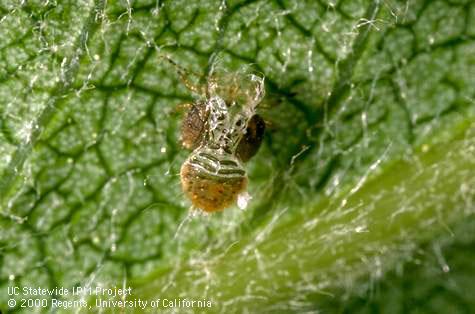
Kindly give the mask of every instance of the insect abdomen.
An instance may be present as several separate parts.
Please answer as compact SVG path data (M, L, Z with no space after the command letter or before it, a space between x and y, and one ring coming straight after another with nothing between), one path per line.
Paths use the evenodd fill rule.
M246 187L247 181L246 172L239 161L231 155L226 153L220 154L206 150L198 150L189 157L181 167L181 180L183 189L191 200L194 206L208 212L220 211L233 204L236 200L238 196Z

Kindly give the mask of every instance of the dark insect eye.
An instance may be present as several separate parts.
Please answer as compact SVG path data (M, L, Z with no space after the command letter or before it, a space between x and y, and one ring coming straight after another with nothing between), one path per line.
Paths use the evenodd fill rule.
M208 113L206 109L203 102L199 102L192 105L186 114L182 123L181 132L181 138L183 146L189 149L194 149L199 146L202 140Z
M258 115L254 115L249 121L245 131L244 135L238 145L236 152L237 156L244 162L248 161L251 158L257 153L262 142L263 137L265 129L265 123L263 119Z

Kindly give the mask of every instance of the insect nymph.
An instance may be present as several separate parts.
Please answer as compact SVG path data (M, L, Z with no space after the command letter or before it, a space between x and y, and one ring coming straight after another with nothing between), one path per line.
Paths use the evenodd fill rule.
M221 211L235 203L239 194L245 191L247 184L247 175L243 164L256 154L261 144L265 128L264 120L255 112L264 95L264 79L258 76L241 72L219 74L213 71L209 77L204 98L191 105L183 120L181 139L184 147L193 150L182 166L180 173L183 191L191 201L194 207L207 212Z

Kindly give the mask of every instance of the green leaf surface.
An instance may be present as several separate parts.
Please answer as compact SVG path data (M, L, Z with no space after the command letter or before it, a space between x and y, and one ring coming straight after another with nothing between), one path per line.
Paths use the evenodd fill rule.
M425 313L471 313L475 307L467 291L473 291L473 267L475 188L475 6L470 0L417 1L287 1L283 0L211 1L0 1L0 292L1 311L31 312L20 306L22 296L8 296L7 287L133 287L129 300L182 299L213 301L212 308L159 308L163 312L278 313L350 312ZM203 83L214 64L231 72L248 65L265 76L266 97L258 110L269 124L261 150L247 165L251 201L244 212L235 207L209 216L190 216L190 204L181 191L179 169L189 153L180 145L181 104L193 102L200 96L187 89L175 66L164 60L165 55L188 72L190 82ZM37 312L101 312L101 308L48 308ZM55 295L40 298L73 301L81 297ZM141 312L137 307L106 309L112 312ZM9 307L8 299L17 300L17 306Z

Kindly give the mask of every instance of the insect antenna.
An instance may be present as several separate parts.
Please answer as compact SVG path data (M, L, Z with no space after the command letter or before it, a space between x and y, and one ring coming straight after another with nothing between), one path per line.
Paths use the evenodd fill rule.
M166 61L173 66L175 70L179 76L184 85L191 91L200 95L206 95L206 88L201 85L197 85L191 82L189 79L190 76L195 76L198 80L198 82L202 82L204 78L201 74L194 72L181 66L169 57L165 55L160 55L158 57Z

